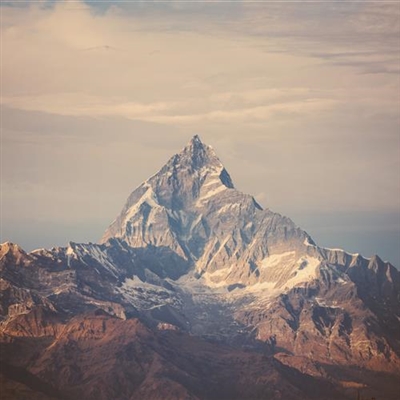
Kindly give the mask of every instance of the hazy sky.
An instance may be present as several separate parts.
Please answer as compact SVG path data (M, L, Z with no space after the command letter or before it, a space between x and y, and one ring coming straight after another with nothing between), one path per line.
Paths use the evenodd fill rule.
M400 267L400 2L218 2L146 1L132 2L4 2L1 8L2 82L1 194L2 198L1 241L13 240L27 249L65 245L68 240L97 242L106 227L117 215L130 192L156 171L195 134L214 147L239 190L253 194L263 206L289 216L321 245L343 248L369 256L376 253Z

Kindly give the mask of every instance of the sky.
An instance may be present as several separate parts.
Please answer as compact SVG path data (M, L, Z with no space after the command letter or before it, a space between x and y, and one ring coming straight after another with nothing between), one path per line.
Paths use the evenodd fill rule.
M259 1L91 1L9 1L1 4L1 242L12 240L27 250L76 242L96 242L121 209L130 192L155 172L196 134L213 147L229 172L237 189L253 195L262 206L290 217L321 245L360 253L368 257L376 253L400 268L400 3L387 1L366 2L358 1L265 2Z

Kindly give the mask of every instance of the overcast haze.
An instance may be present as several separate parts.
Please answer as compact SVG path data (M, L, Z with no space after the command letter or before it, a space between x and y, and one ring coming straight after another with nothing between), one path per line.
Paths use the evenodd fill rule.
M228 2L119 2L44 2L3 3L1 8L2 136L2 191L1 241L12 240L27 249L64 245L69 241L96 241L119 212L130 191L155 172L195 134L214 147L239 190L253 194L262 205L290 217L321 245L342 248L368 256L376 253L400 267L400 4L391 2L268 3Z

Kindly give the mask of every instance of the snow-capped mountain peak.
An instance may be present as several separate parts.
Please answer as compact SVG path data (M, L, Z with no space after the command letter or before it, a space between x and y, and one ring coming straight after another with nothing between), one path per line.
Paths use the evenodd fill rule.
M214 168L216 169L223 168L222 164L212 147L203 143L198 135L195 135L183 149L182 151L171 158L169 163L166 163L168 167L171 161L175 167L179 166L184 167L189 167L193 170L200 170L204 168L212 169Z
M173 156L159 172L150 178L148 182L153 186L160 187L159 185L172 184L176 190L178 182L182 184L188 181L198 187L205 185L208 186L212 183L222 184L230 189L234 187L231 179L228 173L212 147L203 143L198 135L195 135L181 151ZM194 190L194 196L198 191Z
M212 148L202 142L199 136L195 135L181 151L170 158L166 164L160 170L131 193L122 211L103 236L102 243L113 237L121 237L129 243L138 247L149 244L157 245L162 242L170 244L170 240L155 239L154 235L141 234L142 239L138 240L137 235L138 230L142 229L142 233L149 230L156 231L158 226L162 227L163 235L170 230L170 224L174 219L182 217L185 223L198 219L198 210L215 198L217 195L229 190L234 190L233 183L228 173ZM135 245L130 239L135 236Z
M212 274L221 270L217 275L212 275L213 283L228 285L239 281L253 284L263 277L262 261L271 254L297 250L308 251L305 243L309 238L307 234L296 226L291 220L268 210L263 210L251 195L245 194L235 189L229 174L211 147L203 143L196 134L182 151L171 158L161 170L133 191L120 214L107 230L102 239L102 243L114 237L125 241L134 248L161 247L168 249L168 254L161 256L165 265L177 262L177 258L187 265L187 269L193 268L201 276L206 273Z

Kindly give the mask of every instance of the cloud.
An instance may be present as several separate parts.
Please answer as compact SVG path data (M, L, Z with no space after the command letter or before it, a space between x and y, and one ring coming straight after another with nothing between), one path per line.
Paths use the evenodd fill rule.
M34 96L2 97L2 104L12 108L29 111L37 111L68 116L113 117L121 117L129 119L166 124L199 123L203 121L227 122L232 121L240 122L266 120L270 119L273 115L292 114L302 115L312 112L330 109L334 104L333 100L306 97L296 101L287 99L283 101L272 101L275 96L269 99L270 104L258 105L269 98L263 99L263 94L255 92L248 92L237 96L235 102L235 95L230 93L224 93L214 96L209 103L193 100L177 102L163 102L147 103L121 102L115 99L90 96L80 93L64 93ZM225 108L221 110L221 105L231 103ZM181 114L186 108L189 112ZM204 112L198 111L205 108ZM191 113L194 109L197 113Z
M172 103L158 102L152 103L122 102L117 98L107 98L79 93L59 93L28 96L3 97L1 102L9 107L29 111L36 111L45 112L52 114L75 116L90 116L94 117L105 116L118 116L133 119L149 120L154 113L166 111L175 105Z
M400 30L398 26L399 14L395 8L352 5L313 5L241 4L231 8L224 5L147 4L133 5L129 13L116 4L99 13L91 5L78 2L58 2L47 8L34 4L24 10L4 7L2 32L3 42L3 103L23 110L34 110L65 115L114 116L166 123L196 122L201 118L219 122L231 117L235 119L266 115L269 119L274 110L288 109L291 114L302 103L302 108L309 109L311 102L331 105L345 103L347 98L338 98L338 89L351 87L357 92L360 85L353 79L352 67L362 74L395 75L398 65L393 46L388 45ZM222 15L213 13L214 7L223 7L226 12ZM143 22L139 10L150 10ZM339 66L344 68L339 80L335 77ZM314 63L316 57L324 61L324 66Z

